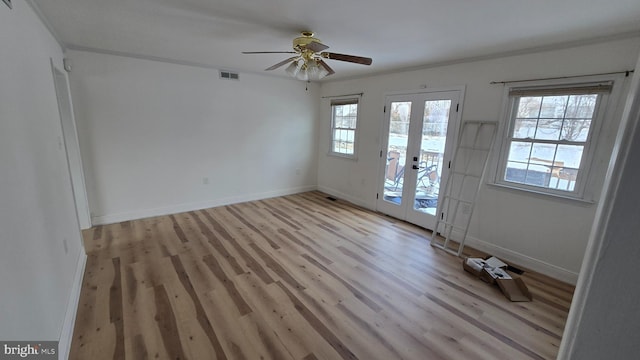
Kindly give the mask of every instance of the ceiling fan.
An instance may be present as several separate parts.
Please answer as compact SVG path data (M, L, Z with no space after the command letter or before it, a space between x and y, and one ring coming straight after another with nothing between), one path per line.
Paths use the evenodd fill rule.
M266 71L273 70L290 63L285 72L298 79L307 81L312 80L318 80L326 76L334 74L336 72L323 60L326 59L342 61L365 65L369 65L373 62L371 58L322 51L330 47L321 43L319 39L315 38L313 33L309 31L303 31L300 36L293 40L293 51L271 51L243 52L243 54L267 54L272 53L297 54L264 70Z

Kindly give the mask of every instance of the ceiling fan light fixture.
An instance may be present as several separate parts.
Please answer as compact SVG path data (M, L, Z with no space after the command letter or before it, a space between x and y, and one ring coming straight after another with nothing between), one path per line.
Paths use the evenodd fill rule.
M309 74L307 64L303 64L303 65L300 70L295 76L298 80L308 81L309 79Z
M321 66L318 60L317 59L314 63L316 71L316 79L320 80L321 79L329 75L329 72L325 67Z
M299 73L303 67L304 63L303 59L298 59L300 60L294 61L285 69L286 73L287 73L295 78Z
M277 69L284 65L289 64L284 71L291 76L303 81L319 80L330 75L335 74L335 72L323 59L335 60L365 65L371 65L373 59L357 56L323 51L330 47L320 42L319 38L315 38L313 33L309 31L303 31L300 37L293 39L293 51L272 51L242 52L246 54L265 54L278 53L297 54L265 69L269 71Z
M308 60L306 68L309 80L319 80L327 76L329 73L324 67L320 66L317 60L313 59L309 61Z

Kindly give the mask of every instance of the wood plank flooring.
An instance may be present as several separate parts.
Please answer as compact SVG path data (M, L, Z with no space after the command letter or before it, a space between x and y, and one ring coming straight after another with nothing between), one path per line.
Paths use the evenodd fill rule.
M495 288L462 271L461 260L429 246L430 231L339 201L330 201L320 191L91 228L83 233L88 257L71 350L70 359L491 359L555 359L574 288L530 271L523 276L534 297L533 303L511 303Z

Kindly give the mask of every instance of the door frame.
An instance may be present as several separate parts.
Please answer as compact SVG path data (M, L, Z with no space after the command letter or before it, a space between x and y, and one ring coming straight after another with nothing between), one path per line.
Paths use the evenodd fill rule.
M63 136L63 140L67 162L78 222L81 229L87 229L92 226L90 212L86 190L85 180L77 133L69 83L66 73L55 65L53 59L50 59L53 79L53 83L56 96L59 113L59 118Z
M453 131L451 138L454 143L447 143L445 150L445 157L442 163L447 163L452 160L455 152L455 146L458 141L462 120L466 88L466 85L432 88L427 88L416 90L394 91L383 93L383 106L387 106L387 99L392 96L413 96L423 94L430 94L446 92L459 92L458 103L459 106L458 111L454 113L455 118L452 116L449 121L448 131ZM379 208L379 198L384 193L384 180L386 167L382 159L388 147L388 136L386 126L388 127L386 113L383 109L379 133L380 155L378 159L378 168L377 172L375 210L388 214ZM405 219L401 219L425 228L425 224L417 224L413 221L409 221L405 214ZM442 192L438 198L442 200ZM443 192L445 188L441 188Z

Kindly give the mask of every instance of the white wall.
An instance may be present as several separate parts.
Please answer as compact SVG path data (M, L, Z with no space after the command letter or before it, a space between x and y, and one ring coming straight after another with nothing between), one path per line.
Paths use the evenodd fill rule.
M84 255L73 201L73 197L62 137L62 132L50 61L50 57L61 68L62 50L28 5L22 1L13 1L13 11L0 2L0 243L0 333L0 340L60 340L78 260ZM63 241L68 244L65 252Z
M307 92L303 82L254 74L240 73L240 81L221 80L216 70L89 52L71 51L67 53L73 65L70 80L93 223L108 223L256 199L308 190L316 188L317 114L318 86L310 85ZM209 184L202 184L205 177L209 178Z
M318 185L321 189L374 210L378 186L380 139L382 130L384 95L392 91L418 90L425 85L430 88L466 85L466 92L463 107L463 120L500 120L503 104L503 85L490 85L490 81L515 80L591 74L633 69L640 47L640 37L569 48L435 67L412 71L374 76L365 78L322 83L321 96L364 92L360 107L358 149L358 161L353 161L328 156L330 118L329 101L325 99L320 107L321 125L319 144ZM579 271L596 206L592 205L537 196L518 191L510 191L484 185L481 191L470 229L469 244L533 269L570 282L575 282ZM597 202L620 116L607 119L597 146L597 151L589 194Z

